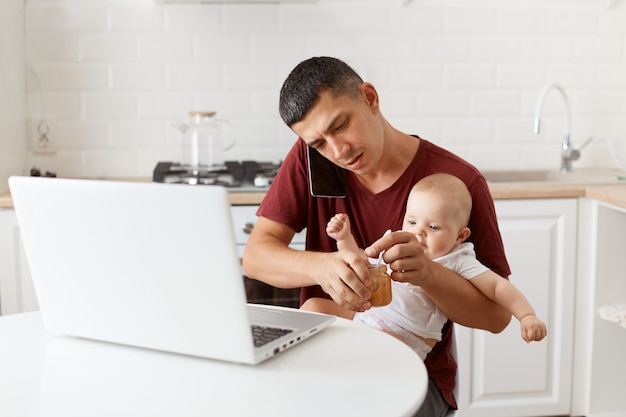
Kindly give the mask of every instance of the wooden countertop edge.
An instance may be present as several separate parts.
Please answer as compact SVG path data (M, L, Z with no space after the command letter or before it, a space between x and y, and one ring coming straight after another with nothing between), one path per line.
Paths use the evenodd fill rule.
M531 183L515 183L507 184L501 183L496 185L490 186L491 193L494 200L517 199L556 198L571 198L586 197L591 198L621 207L626 209L626 184L604 185L597 184L589 185L550 185ZM256 205L260 203L265 196L265 192L230 192L231 205ZM9 191L0 195L0 208L13 208L13 204Z

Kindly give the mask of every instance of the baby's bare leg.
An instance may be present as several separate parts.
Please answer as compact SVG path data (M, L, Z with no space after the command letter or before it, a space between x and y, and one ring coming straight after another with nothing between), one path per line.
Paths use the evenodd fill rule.
M334 301L322 298L311 298L306 300L300 308L304 310L313 311L333 315L347 319L352 320L355 313L352 311L344 308L335 303Z

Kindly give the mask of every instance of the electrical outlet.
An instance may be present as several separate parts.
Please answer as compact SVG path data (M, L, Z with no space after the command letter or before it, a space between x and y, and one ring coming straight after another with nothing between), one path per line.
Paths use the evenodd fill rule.
M35 119L31 120L31 132L30 148L33 153L42 154L56 153L56 141L54 140L56 120L50 117L43 119Z

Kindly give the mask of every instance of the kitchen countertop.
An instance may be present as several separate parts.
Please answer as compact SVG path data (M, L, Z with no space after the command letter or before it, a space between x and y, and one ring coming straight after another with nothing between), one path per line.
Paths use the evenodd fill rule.
M499 183L488 183L494 200L513 199L558 198L567 198L588 197L624 208L626 208L626 182L611 184L575 184L551 182L503 182ZM229 193L232 205L256 205L260 203L265 195L265 191L251 192L245 192L238 191ZM0 208L14 208L9 191L0 195ZM150 180L142 178L131 179L125 178L116 180L145 182Z

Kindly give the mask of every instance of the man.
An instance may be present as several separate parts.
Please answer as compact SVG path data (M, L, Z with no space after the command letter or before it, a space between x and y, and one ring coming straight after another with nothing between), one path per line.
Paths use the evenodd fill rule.
M380 113L378 93L372 84L365 82L345 63L334 58L316 57L301 62L286 79L281 90L279 108L282 119L299 137L287 156L258 211L259 219L247 243L243 261L247 275L281 288L302 287L301 301L314 296L331 298L341 306L356 311L370 309L369 298L367 260L353 251L336 251L334 240L328 237L325 230L327 221L336 213L347 213L352 220L352 231L360 247L364 247L368 256L375 257L384 250L383 260L392 268L392 279L420 285L452 322L500 333L510 321L510 314L486 298L466 280L426 258L413 233L398 231L382 237L386 229L400 230L407 197L411 187L420 179L435 172L447 172L463 180L472 194L473 209L469 224L478 259L501 276L510 276L510 271L505 257L492 200L484 177L469 163L423 139L403 133L393 127ZM443 331L443 340L436 345L425 361L430 380L428 394L417 416L430 417L444 415L449 407L457 408L454 394L456 364L450 353L452 326L448 322ZM343 183L345 197L315 197L310 194L309 159L314 160L316 151L340 169L338 175ZM294 234L307 227L306 251L296 251L287 247ZM319 168L311 165L314 174Z

